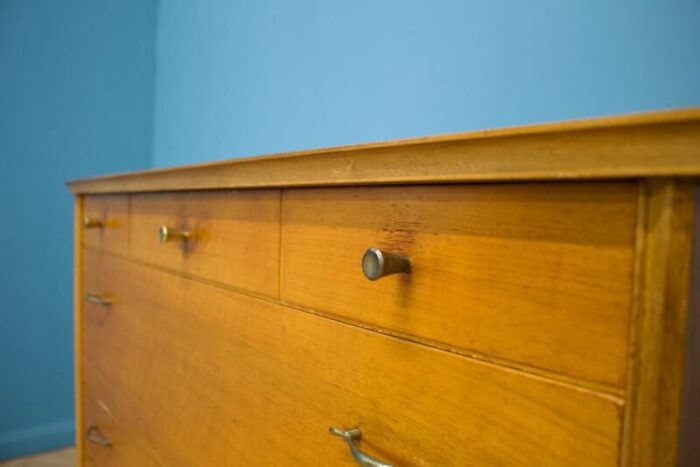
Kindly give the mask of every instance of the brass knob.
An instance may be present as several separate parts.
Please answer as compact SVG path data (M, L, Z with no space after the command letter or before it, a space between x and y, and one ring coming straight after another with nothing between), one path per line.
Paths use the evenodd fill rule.
M410 258L382 251L382 250L373 247L366 250L362 258L362 269L364 274L368 279L373 281L388 275L398 273L410 273L412 269L412 264Z
M100 228L104 227L104 223L101 219L93 218L88 216L84 216L82 220L82 221L84 228Z
M87 292L84 297L85 301L96 304L106 306L112 305L115 301L109 296L97 293Z
M158 231L158 236L160 243L166 243L175 240L183 240L185 241L189 239L190 235L188 231L162 225Z

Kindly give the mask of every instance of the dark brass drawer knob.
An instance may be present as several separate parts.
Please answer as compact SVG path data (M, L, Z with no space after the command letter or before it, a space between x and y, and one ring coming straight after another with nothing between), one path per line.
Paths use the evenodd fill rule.
M82 220L83 225L85 229L94 228L100 228L104 227L104 223L102 220L95 218L87 216L84 216Z
M110 447L112 444L100 431L98 427L94 426L90 426L86 433L86 439L101 446L106 447Z
M346 430L333 427L329 429L330 434L343 438L347 443L353 457L360 466L369 467L393 467L389 464L385 463L362 452L356 445L356 441L360 440L362 436L359 428L354 428Z
M176 240L181 240L185 241L190 238L190 234L188 231L166 226L167 225L160 225L158 232L158 236L160 243L165 243Z
M388 275L398 273L410 273L412 269L412 265L411 260L407 257L394 254L383 251L373 247L366 250L362 258L362 269L365 276L370 280L375 280Z

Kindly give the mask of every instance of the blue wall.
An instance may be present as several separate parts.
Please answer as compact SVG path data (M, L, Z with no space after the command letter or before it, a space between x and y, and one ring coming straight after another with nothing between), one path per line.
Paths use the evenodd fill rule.
M474 129L700 104L700 1L577 1L548 0L540 2L475 0L295 1L161 0L158 26L156 108L154 164L160 166L246 155Z
M152 146L155 23L157 10L155 1L135 0L104 1L92 0L1 0L0 5L0 211L3 217L0 232L0 407L0 459L73 443L72 308L72 200L63 183L67 179L110 172L146 168L151 164Z

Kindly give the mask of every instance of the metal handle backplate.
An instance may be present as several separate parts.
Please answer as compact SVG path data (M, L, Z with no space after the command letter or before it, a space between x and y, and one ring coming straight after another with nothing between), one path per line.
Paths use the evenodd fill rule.
M360 429L356 427L351 429L345 430L334 427L330 427L329 430L330 434L343 438L347 443L350 449L352 455L359 465L365 467L392 467L392 465L383 462L359 450L355 442L360 440L362 436Z
M113 444L107 439L106 439L97 426L90 426L86 433L86 439L101 446L105 447L109 447Z

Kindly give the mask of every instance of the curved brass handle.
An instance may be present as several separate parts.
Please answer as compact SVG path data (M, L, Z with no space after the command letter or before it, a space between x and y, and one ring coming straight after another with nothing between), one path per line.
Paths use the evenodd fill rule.
M355 443L355 442L360 440L362 435L360 429L356 427L348 430L344 430L330 426L329 430L330 434L343 438L347 443L350 449L352 455L359 465L365 467L392 467L392 466L368 455L359 450Z
M86 439L101 446L105 447L109 447L113 444L107 439L106 439L97 426L93 426L95 425L89 427L86 433Z
M113 299L107 296L101 294L93 293L86 293L84 297L87 302L105 306L111 305L114 303Z
M410 258L386 252L377 248L372 247L366 250L362 258L362 269L364 274L368 279L373 281L388 275L398 273L410 273L412 270L412 263Z
M88 216L84 216L82 220L82 221L84 228L100 228L104 227L104 223L101 219L93 218Z
M158 236L160 243L166 243L175 240L182 240L186 241L190 238L190 234L188 231L166 226L167 225L160 225L158 232Z

